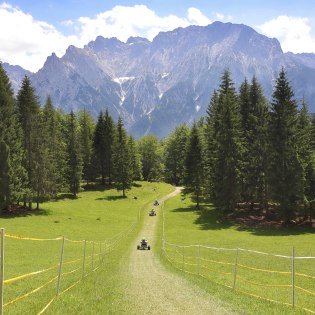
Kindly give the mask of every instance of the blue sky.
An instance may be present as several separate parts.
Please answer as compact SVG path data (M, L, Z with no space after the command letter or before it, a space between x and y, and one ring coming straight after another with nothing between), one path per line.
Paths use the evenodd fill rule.
M60 58L71 43L81 48L98 35L106 37L114 36L124 41L130 36L143 36L151 39L160 31L166 31L180 26L184 27L192 24L206 25L216 20L224 22L241 23L251 26L259 32L268 36L278 38L284 51L301 52L315 52L315 0L263 0L198 0L164 1L153 0L149 1L117 0L39 0L8 0L4 2L0 0L0 60L13 64L17 64L34 71L38 70L43 64L47 56L55 52Z

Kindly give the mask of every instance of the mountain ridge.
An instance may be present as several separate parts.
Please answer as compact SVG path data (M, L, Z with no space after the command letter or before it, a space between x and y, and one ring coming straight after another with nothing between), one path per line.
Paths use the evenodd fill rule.
M81 48L70 45L65 54L60 59L54 54L48 57L43 67L37 73L29 74L42 103L49 93L55 105L67 111L86 108L96 117L99 111L107 107L114 118L122 117L131 133L138 137L152 132L160 137L166 136L178 123L190 123L205 113L213 90L218 87L222 73L226 69L230 70L237 88L245 78L250 79L254 74L261 84L267 97L271 97L274 81L281 67L285 67L292 84L298 100L304 97L314 113L315 105L311 102L315 97L315 54L302 54L284 53L278 40L260 34L250 27L242 24L215 22L206 26L190 26L160 33L151 41L140 37L131 37L125 42L112 38L98 37ZM8 72L11 79L15 76L11 67Z

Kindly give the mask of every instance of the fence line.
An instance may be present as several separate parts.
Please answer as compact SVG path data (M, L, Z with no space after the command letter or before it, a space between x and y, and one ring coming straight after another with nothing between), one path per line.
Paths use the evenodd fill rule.
M176 268L186 273L196 275L244 294L267 301L298 308L307 312L315 314L315 309L307 308L296 304L296 296L297 290L301 291L308 296L315 296L315 292L296 284L297 277L302 277L315 280L315 276L304 273L296 272L295 264L296 260L314 260L315 256L296 256L293 247L291 255L283 255L242 248L230 248L210 246L191 244L193 245L180 245L166 241L165 218L164 202L162 205L162 253L166 260ZM284 259L291 262L290 271L284 271L258 268L239 263L239 253L254 254ZM270 288L277 288L287 290L291 290L291 299L290 303L269 299L260 295L247 292L237 287L237 280L254 286ZM254 281L250 281L239 275L238 276L239 268L260 272L283 275L291 275L291 283L281 284L272 284L258 283ZM218 252L226 252L226 254L236 252L234 262L205 258L206 254L203 250L208 250ZM202 274L202 270L206 270L225 277L232 276L232 286L225 283L215 281L212 277L206 276ZM233 272L228 272L209 268L208 263L212 263L228 267L233 268ZM185 254L190 247L190 253ZM191 259L198 263L191 263ZM193 250L194 247L198 250ZM203 249L202 254L200 249ZM315 303L314 301L312 308Z
M130 233L135 229L141 217L139 209L137 220L126 229L109 238L104 241L104 251L102 252L101 248L103 241L97 241L99 244L99 252L95 254L94 249L91 255L86 255L86 244L93 244L93 250L95 241L79 240L75 240L64 237L50 238L42 238L32 237L14 234L6 234L3 228L1 231L1 262L4 257L4 238L8 238L17 239L25 241L38 241L42 242L47 241L62 241L59 263L51 267L17 276L3 281L2 282L1 286L1 279L3 280L4 274L4 268L0 274L0 315L3 315L3 308L11 305L43 289L57 280L57 285L56 294L38 314L43 314L53 302L56 298L69 290L79 283L84 278L100 268L101 263L104 261L104 256L115 250L118 244ZM4 286L15 282L21 280L56 269L59 268L58 275L54 277L42 285L30 291L15 298L7 303L3 304L3 292ZM63 258L66 250L65 242L74 243L84 243L84 250L83 257L65 262ZM76 273L82 269L82 277L77 281L62 291L60 291L62 277L68 275ZM69 265L80 261L82 261L82 266L66 272L62 272L62 266ZM92 269L90 273L85 273L86 267L92 264ZM96 262L95 257L99 257L98 261L99 265L94 268L94 263ZM89 262L85 262L88 258L93 259Z

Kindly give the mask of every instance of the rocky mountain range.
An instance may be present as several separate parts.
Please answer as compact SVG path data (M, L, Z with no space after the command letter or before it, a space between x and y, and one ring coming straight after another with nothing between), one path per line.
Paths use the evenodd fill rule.
M251 79L254 74L264 88L265 95L270 99L275 80L281 67L285 67L295 92L295 97L299 101L304 97L308 103L311 112L315 112L315 54L302 54L284 53L277 39L272 39L258 33L247 25L215 22L207 26L190 26L186 28L178 28L172 31L159 33L151 42L144 38L132 37L124 43L115 38L104 38L100 36L82 48L70 46L63 57L59 58L54 54L48 57L43 67L36 73L30 73L17 66L3 65L17 90L22 78L25 74L30 76L42 103L49 94L55 105L67 111L87 108L95 118L101 110L107 108L116 119L120 115L131 133L138 137L151 133L163 138L177 125L184 122L190 123L205 113L213 90L218 87L222 73L226 69L230 70L237 88L245 78Z

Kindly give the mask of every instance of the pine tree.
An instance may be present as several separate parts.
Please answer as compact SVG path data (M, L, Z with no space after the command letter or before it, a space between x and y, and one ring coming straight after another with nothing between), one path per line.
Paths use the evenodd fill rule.
M101 111L98 118L94 132L93 143L94 152L97 159L97 162L98 166L101 176L101 185L105 185L106 168L105 163L105 156L106 144L105 140L106 136L105 137L106 132L105 125L104 116L102 112L103 111Z
M176 127L175 131L171 133L166 141L165 150L165 154L164 158L165 162L164 176L166 180L172 184L176 185L180 185L184 183L185 175L185 169L186 149L189 136L189 128L185 125L181 125Z
M217 122L218 124L218 104L219 98L218 94L216 90L214 90L210 103L207 110L205 133L205 191L206 197L212 199L214 198L214 189L213 184L214 180L215 168L216 144L216 132L218 129Z
M159 150L160 145L159 141L157 137L152 135L148 135L150 136L145 136L138 140L138 147L141 158L142 172L143 177L145 181L157 180L161 176L162 170L161 164L162 158L161 153Z
M185 165L186 172L185 175L185 186L188 191L193 193L194 198L196 199L196 203L197 209L199 209L200 203L200 198L202 193L203 181L203 167L202 148L202 144L200 139L200 135L196 123L194 123L191 130L187 147Z
M308 111L307 103L303 100L301 109L298 116L298 145L299 161L301 162L303 169L303 195L304 216L306 219L309 206L309 204L312 199L314 199L312 195L312 176L313 169L312 164L312 157L311 138L312 126L310 117Z
M68 180L70 192L74 195L75 199L80 188L80 183L82 176L82 162L81 151L78 132L78 127L75 115L72 111L69 115L68 122L67 136L68 142L67 150L68 154Z
M128 144L130 155L131 161L131 165L133 177L133 180L142 180L142 176L141 171L142 167L141 162L141 158L136 145L134 138L130 135L128 138Z
M262 90L256 78L254 76L250 86L245 80L240 89L240 96L239 94L241 112L244 143L242 178L242 193L244 200L252 203L259 202L263 205L267 203L267 187L266 183L267 163L268 125L268 108L267 103L263 95Z
M92 158L93 137L94 129L94 122L92 116L84 109L83 111L78 113L80 128L80 141L82 152L81 152L83 163L83 178L88 184L90 180L93 180L94 170L93 171Z
M270 183L273 200L279 204L279 208L287 223L292 218L295 210L303 200L303 167L299 158L298 131L298 111L296 102L293 98L294 94L288 81L284 69L282 69L277 79L271 107L270 132Z
M105 153L104 160L105 158L105 163L104 168L105 166L105 172L108 178L108 184L111 185L112 181L112 175L113 155L113 147L115 135L115 131L114 124L112 117L109 114L108 110L107 108L105 113L104 120L104 127L105 137L104 141L105 147Z
M133 175L132 172L132 166L129 149L127 141L127 137L126 132L124 128L123 123L121 118L119 118L117 126L117 134L114 145L114 173L115 185L117 189L122 191L124 198L126 190L131 188Z
M14 203L18 203L26 193L26 189L25 188L27 180L26 169L22 166L25 155L22 144L22 130L18 119L13 95L13 91L8 77L6 73L3 69L0 62L0 138L0 142L4 142L8 149L9 154L8 156L7 167L4 167L7 173L3 173L2 176L8 180L8 190L5 197L0 195L0 199L6 200L4 207Z
M0 144L0 209L4 209L3 208L8 206L9 204L10 199L9 178L9 148L4 141L1 141Z
M215 146L213 162L213 200L215 205L221 210L225 212L230 212L234 210L240 199L240 183L242 164L242 155L243 151L242 134L240 111L238 99L235 90L234 85L230 77L230 73L226 70L223 75L218 95L216 110L216 121L213 132L215 139Z

